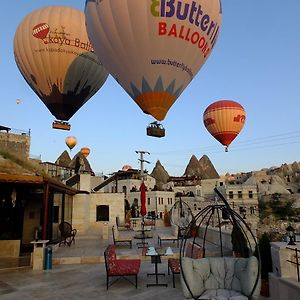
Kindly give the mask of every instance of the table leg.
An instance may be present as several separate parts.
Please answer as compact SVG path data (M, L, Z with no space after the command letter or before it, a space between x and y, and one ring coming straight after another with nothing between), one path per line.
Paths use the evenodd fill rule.
M169 285L165 283L159 283L158 281L158 277L159 275L164 276L165 276L165 273L158 273L158 260L156 257L155 262L155 273L148 273L147 276L154 275L155 275L156 282L151 284L152 283L148 284L147 283L147 287L154 286L163 286L167 287Z

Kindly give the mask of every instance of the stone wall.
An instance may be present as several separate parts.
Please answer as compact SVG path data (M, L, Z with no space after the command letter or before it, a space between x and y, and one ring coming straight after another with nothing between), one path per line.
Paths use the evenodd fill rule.
M109 228L116 224L116 217L119 216L122 223L124 220L124 193L92 193L90 194L78 194L74 196L73 201L73 206L72 223L73 227L78 230L78 235L87 237L92 236L99 235L101 238L102 236L104 224L108 223ZM96 221L96 211L98 205L107 205L109 208L109 222Z
M27 159L29 158L30 146L30 136L25 134L17 134L0 132L0 149L14 154L20 155L25 158Z

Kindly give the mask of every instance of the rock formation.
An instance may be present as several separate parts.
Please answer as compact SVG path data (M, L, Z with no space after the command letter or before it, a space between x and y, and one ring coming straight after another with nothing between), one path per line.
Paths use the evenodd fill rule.
M201 178L202 179L212 179L219 178L219 176L216 170L207 155L203 155L199 161L198 160L195 155L192 155L192 156L187 166L185 171L184 176L196 176Z
M159 160L156 163L156 164L152 171L151 176L156 179L156 185L159 187L163 186L162 185L167 183L169 178L169 174L168 173L162 165Z

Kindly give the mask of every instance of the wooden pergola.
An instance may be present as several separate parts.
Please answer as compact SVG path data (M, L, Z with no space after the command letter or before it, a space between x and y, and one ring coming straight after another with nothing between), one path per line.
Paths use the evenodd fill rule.
M21 185L19 184L25 185L32 186L43 189L43 214L42 237L43 239L47 239L47 234L50 221L48 217L49 215L49 199L50 189L55 193L61 193L62 195L63 208L62 217L64 217L64 204L65 194L74 195L78 193L78 190L68 186L52 178L46 176L36 175L32 175L0 174L0 184L6 184Z

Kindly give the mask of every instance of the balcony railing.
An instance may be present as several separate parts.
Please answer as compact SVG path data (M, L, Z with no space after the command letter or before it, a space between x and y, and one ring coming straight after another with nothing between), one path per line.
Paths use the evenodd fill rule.
M286 260L289 262L294 265L296 265L297 271L297 281L300 282L300 273L299 269L300 263L300 250L299 250L296 248L285 247L287 248L287 249L295 251L295 254L294 255L295 261L291 260Z

